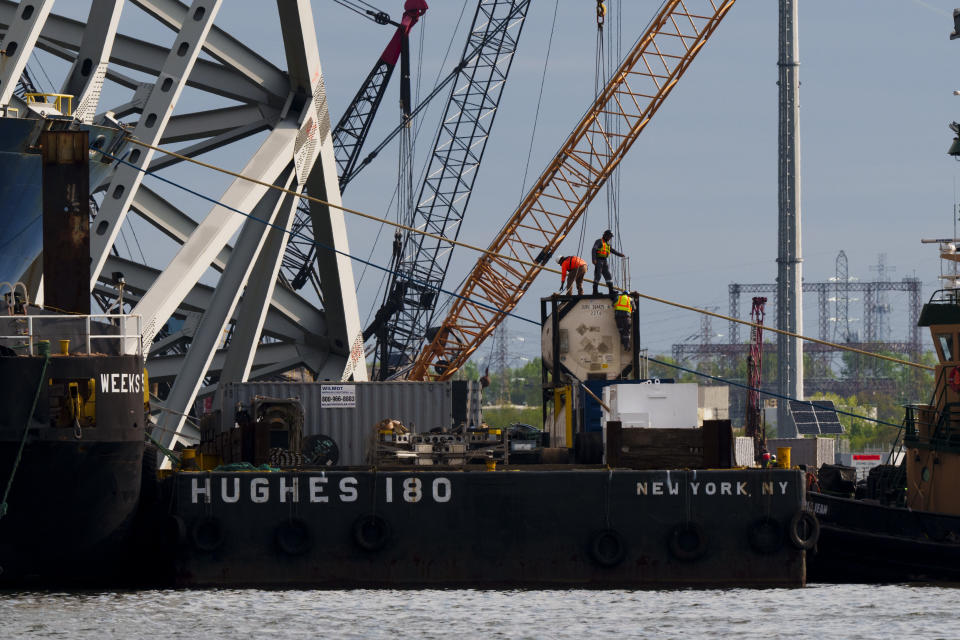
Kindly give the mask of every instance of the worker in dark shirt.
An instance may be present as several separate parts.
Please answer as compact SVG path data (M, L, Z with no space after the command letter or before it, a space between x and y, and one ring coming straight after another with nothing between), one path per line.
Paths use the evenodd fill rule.
M586 262L578 256L561 256L557 261L561 268L561 289L566 281L566 295L572 295L573 284L577 285L578 295L583 295L583 283L587 270Z
M602 274L611 294L614 293L612 278L608 263L608 259L611 254L623 257L625 256L610 245L610 241L614 235L612 231L608 229L603 234L602 238L597 240L594 244L591 253L592 259L595 269L594 273L593 290L594 295L598 294L598 285Z

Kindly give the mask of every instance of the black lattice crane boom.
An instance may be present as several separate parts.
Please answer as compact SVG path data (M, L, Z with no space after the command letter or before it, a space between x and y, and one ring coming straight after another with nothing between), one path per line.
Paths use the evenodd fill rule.
M507 314L511 312L649 122L736 0L666 0L648 27L594 101L583 118L472 270L444 320L407 375L412 380L447 379L460 368Z
M394 377L413 362L422 344L433 316L439 290L444 281L454 245L449 240L457 240L520 37L530 0L479 0L474 18L428 163L418 198L407 224L411 227L429 232L440 238L409 232L397 238L392 262L393 272L389 277L381 306L364 335L365 340L375 336L373 378L382 380Z

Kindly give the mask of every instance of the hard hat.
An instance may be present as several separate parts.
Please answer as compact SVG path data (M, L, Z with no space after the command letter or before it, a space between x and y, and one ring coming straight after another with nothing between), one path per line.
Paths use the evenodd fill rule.
M603 236L606 237L612 237L614 236L613 232L609 229L608 229L604 232Z
M562 264L563 260L564 260L564 256L561 256L556 259L557 264Z

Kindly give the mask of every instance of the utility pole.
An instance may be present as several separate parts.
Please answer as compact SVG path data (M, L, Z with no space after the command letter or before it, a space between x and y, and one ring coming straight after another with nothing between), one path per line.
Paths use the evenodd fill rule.
M798 76L799 59L797 17L797 0L779 0L779 121L778 238L777 327L795 334L802 334L802 285L800 171ZM778 393L782 396L804 399L802 342L797 338L778 334L777 343L778 365ZM778 400L777 427L779 437L797 437L788 413L787 403L782 398Z

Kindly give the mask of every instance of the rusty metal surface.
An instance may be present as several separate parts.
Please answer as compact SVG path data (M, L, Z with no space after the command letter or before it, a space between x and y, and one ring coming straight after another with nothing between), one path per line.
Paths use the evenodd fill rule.
M90 314L89 269L90 255L88 131L44 131L40 138L42 166L42 204L44 303L47 307L68 312Z

